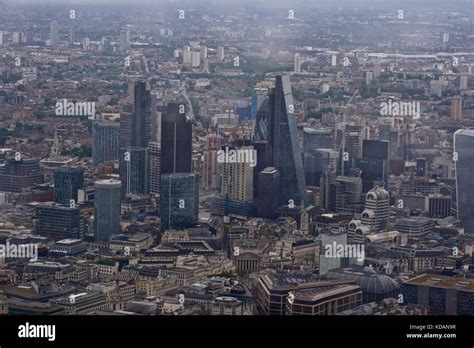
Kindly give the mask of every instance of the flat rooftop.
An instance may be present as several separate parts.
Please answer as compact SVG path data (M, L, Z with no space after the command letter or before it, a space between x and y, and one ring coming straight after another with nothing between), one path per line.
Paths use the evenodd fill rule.
M405 283L412 284L429 286L441 288L455 289L459 290L464 291L474 292L474 279L470 279L454 277L445 276L436 274L424 274L408 280Z

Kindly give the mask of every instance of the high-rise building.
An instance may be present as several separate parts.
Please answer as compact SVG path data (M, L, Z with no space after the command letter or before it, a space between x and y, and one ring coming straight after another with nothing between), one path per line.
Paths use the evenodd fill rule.
M130 40L131 34L129 29L125 29L120 31L120 51L124 52L128 50L130 46Z
M161 147L160 143L156 142L150 142L148 148L149 173L148 186L150 194L158 195L160 193L161 179Z
M146 86L145 82L139 81L134 84L133 89L133 108L132 112L125 112L121 114L120 137L120 178L122 182L122 192L124 195L129 193L138 194L148 194L148 144L151 139L153 119L156 115L153 105L150 91Z
M378 183L383 182L386 188L388 187L389 167L389 141L369 140L363 140L362 149L362 158L356 160L355 166L361 170L361 175L363 187L363 192L368 192Z
M219 178L220 169L217 162L217 150L211 149L204 152L203 157L203 169L202 178L203 186L202 184L204 190L214 190L219 188L219 184L220 176Z
M385 230L387 226L389 217L390 200L389 193L384 189L380 187L376 187L368 192L366 196L365 208L361 216L362 225L369 226L371 231L379 232Z
M330 210L339 213L347 213L352 214L361 212L362 208L361 191L362 193L362 181L360 177L338 176L330 187Z
M71 200L74 200L74 204L78 202L78 191L84 189L84 169L79 167L72 167L65 166L59 167L54 169L54 201L59 204L69 205Z
M451 118L457 121L460 121L462 117L462 98L460 97L454 97L451 102Z
M263 218L272 219L275 217L275 212L279 205L278 201L280 188L279 173L275 168L271 167L267 167L259 173L258 182L258 189L257 212L258 216Z
M460 90L467 90L468 88L468 76L466 75L461 75L460 80Z
M120 123L116 122L106 121L94 121L92 127L92 158L94 166L110 161L114 161L119 159L119 150L120 128Z
M191 173L192 143L192 123L186 116L184 103L168 103L166 110L162 115L161 124L161 174L180 173Z
M68 34L68 43L70 47L74 46L75 38L75 34L74 29L69 29Z
M466 233L474 233L474 186L472 183L472 178L474 171L474 130L468 129L462 129L454 132L454 148L456 159L455 163L456 181L456 188L457 206L458 218L464 228Z
M302 153L299 143L298 134L294 112L294 107L290 81L288 76L277 76L276 81L275 88L271 88L267 99L263 101L257 113L254 135L255 141L267 141L270 146L272 155L272 161L267 165L272 166L278 170L280 174L280 204L287 204L290 200L299 205L301 201L305 199L304 192L306 186L302 160Z
M222 196L230 198L232 200L246 202L253 202L253 167L248 163L221 163L221 170L222 177L221 188L221 192ZM253 146L245 147L239 147L237 151L254 151Z
M219 61L223 61L224 59L225 53L224 46L218 46L217 49L217 58Z
M45 237L50 237L59 240L68 238L75 239L82 239L84 236L84 219L80 212L79 207L62 206L55 203L50 202L37 205L35 208L35 223L34 228L35 234Z
M111 179L107 179L103 180L95 181L94 223L94 236L96 241L109 241L111 236L120 233L121 203L121 188L122 184L119 180Z
M33 186L44 182L44 178L39 166L39 163L37 159L11 159L7 160L3 169L0 169L0 192L22 192L26 189Z
M332 129L328 128L314 129L315 128L304 127L303 132L303 147L304 151L314 150L321 149L334 149L334 133Z
M439 194L431 194L425 196L425 210L430 218L443 218L451 216L452 201L452 197L450 196Z
M294 73L301 73L301 68L302 64L304 61L300 54L298 53L297 52L294 56Z
M50 25L50 45L53 46L53 47L58 45L60 41L59 36L59 25L58 21L54 20L53 20Z
M189 227L196 223L198 218L199 192L199 180L197 174L185 173L176 173L174 174L162 174L161 179L160 208L161 226L161 232L170 229L181 229Z

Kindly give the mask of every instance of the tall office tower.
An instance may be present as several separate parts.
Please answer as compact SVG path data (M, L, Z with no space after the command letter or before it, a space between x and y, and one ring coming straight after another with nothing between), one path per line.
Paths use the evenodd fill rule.
M258 216L263 218L272 219L275 217L275 212L279 205L278 201L280 188L279 173L275 168L271 167L267 167L259 173L258 182L258 189L257 212Z
M92 158L94 166L110 161L114 161L119 159L120 123L116 122L106 121L99 120L101 121L94 121L92 127Z
M423 177L427 176L427 162L426 158L416 158L416 167L415 176L419 177Z
M454 150L457 157L457 161L455 161L456 183L457 211L459 220L464 228L466 233L474 233L474 186L472 182L472 179L474 171L474 130L468 129L462 129L454 132Z
M374 73L371 71L367 71L366 74L366 85L370 85L374 77Z
M53 47L58 45L60 41L59 36L59 25L58 21L54 20L53 20L50 25L50 45L53 46Z
M217 58L219 61L223 61L225 56L225 53L224 46L218 46L217 49Z
M74 29L69 29L68 34L68 43L70 47L74 46L75 38L75 34Z
M168 103L166 110L162 115L161 124L161 174L182 173L191 173L192 143L192 125L191 121L187 119L185 111L185 103Z
M254 136L254 141L267 141L270 145L272 156L272 162L267 164L276 168L280 174L280 185L281 189L279 203L287 205L290 199L297 205L305 198L304 191L306 186L302 159L302 153L299 143L295 117L294 116L294 107L290 81L288 76L277 76L276 81L275 88L270 89L270 93L266 100L262 102L258 111L255 127Z
M363 192L367 193L369 191L378 183L383 182L386 188L388 187L389 169L389 141L371 140L363 140L362 151L362 158L356 160L355 165L357 168L361 169L361 175L363 186Z
M12 159L7 160L3 169L0 173L0 192L22 192L26 189L33 186L44 182L44 177L40 169L38 159L22 159L18 160Z
M121 115L120 138L120 178L122 182L122 192L124 195L129 193L138 194L148 194L148 151L147 147L151 138L152 128L152 118L155 117L155 111L152 107L152 100L150 92L146 87L146 83L139 81L134 84L133 89L134 102L132 112L125 112Z
M203 60L207 59L208 55L207 51L207 47L205 46L200 46L200 58Z
M460 121L462 117L462 98L460 97L454 97L451 102L451 118L457 121Z
M113 179L107 179L103 180L95 181L94 223L94 236L96 241L108 241L112 235L119 234L120 232L121 206L121 188L122 184L121 181Z
M34 230L36 235L54 238L55 240L59 240L67 238L78 239L82 239L84 236L84 217L81 215L79 207L72 207L59 205L55 203L50 202L40 204L35 207L35 225Z
M32 29L27 29L26 34L26 42L29 46L30 45L33 43L34 37L34 33Z
M430 194L425 196L425 206L424 210L428 213L429 218L445 218L451 216L452 198L451 196L439 194Z
M269 88L254 88L251 99L251 118L255 120L257 112L263 100L267 97L268 89Z
M219 166L217 162L217 150L210 149L212 150L206 150L203 155L203 169L202 178L203 186L202 184L204 190L215 190L219 188L220 182L219 184L220 178L219 176L220 170Z
M344 137L344 142L345 152L347 152L350 160L361 158L362 150L362 144L364 129L363 125L357 124L349 124L345 126Z
M221 192L222 196L230 198L232 200L244 202L252 202L254 197L253 194L253 172L254 168L248 163L222 163L221 166L222 179L221 188ZM236 151L246 151L251 152L254 150L252 146L244 146L237 149Z
M3 45L3 33L4 32L0 31L0 45Z
M303 61L303 59L299 53L295 53L297 54L294 54L294 73L301 73L301 68Z
M191 65L192 63L192 53L193 53L190 47L188 46L184 46L183 49L183 64L186 65Z
M366 196L365 208L361 215L361 219L362 225L369 226L370 230L376 232L384 231L387 227L389 217L390 199L389 194L384 188L378 187L369 191Z
M161 232L170 229L181 229L189 227L196 223L198 218L199 192L199 179L196 174L186 173L176 173L174 174L165 174L161 176L160 210L161 224Z
M449 32L444 32L443 35L443 43L448 43L450 38L450 36Z
M334 133L333 129L329 128L313 129L315 128L303 127L303 147L304 151L307 151L321 149L334 149Z
M84 189L84 169L79 167L70 167L64 166L55 168L54 173L54 201L59 204L69 205L71 200L74 200L74 204L78 202L78 191Z
M319 187L321 179L324 173L329 172L335 172L337 164L338 155L337 151L331 149L321 148L321 149L304 152L304 167L306 184L309 186L314 186Z
M198 67L202 64L201 63L200 51L196 50L193 50L191 54L191 66L194 67Z
M466 75L462 75L460 78L460 90L467 90L468 88L468 76Z
M15 44L20 44L22 42L21 37L22 33L20 32L13 32L12 35L12 43Z
M160 143L156 142L150 142L148 148L149 172L149 177L148 182L149 193L156 195L160 194L161 178L161 147Z
M131 34L129 29L125 29L120 31L120 51L122 52L126 52L130 47L130 42Z
M329 206L331 211L339 213L347 213L351 214L360 213L362 210L362 202L361 198L362 186L362 181L360 177L338 176L335 180L333 184L330 185L330 201Z

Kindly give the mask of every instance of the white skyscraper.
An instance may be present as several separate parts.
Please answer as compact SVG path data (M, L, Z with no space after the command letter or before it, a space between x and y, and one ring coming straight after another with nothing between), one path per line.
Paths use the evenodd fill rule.
M59 25L58 21L55 21L55 20L51 22L50 29L50 45L53 46L57 46L59 43Z
M218 46L217 51L217 56L218 60L223 61L224 59L225 54L224 50L224 46Z
M130 41L131 35L130 30L126 29L120 31L120 50L123 52L127 51L129 49L130 45Z
M298 52L294 56L294 73L301 73L301 68L303 61L303 59Z

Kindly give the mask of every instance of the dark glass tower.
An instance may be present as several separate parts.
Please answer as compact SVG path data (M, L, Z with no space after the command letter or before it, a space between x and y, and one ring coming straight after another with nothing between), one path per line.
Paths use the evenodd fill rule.
M456 186L457 206L458 218L464 228L466 233L474 233L474 186L472 182L472 178L474 171L474 130L459 130L454 133L454 143L455 159L458 158L455 162L456 178Z
M146 83L142 82L136 82L134 86L134 98L133 109L129 112L125 112L121 115L120 138L120 178L122 182L122 195L130 193L137 194L148 194L147 178L148 168L147 149L148 143L151 138L152 126L152 119L155 115L152 109L152 100L150 92L146 87Z
M54 202L65 205L69 205L70 200L78 201L78 190L83 189L84 185L84 169L77 167L59 167L54 170Z
M192 125L191 121L187 119L185 112L185 103L169 103L165 111L162 115L161 124L161 174L182 173L190 173L192 161Z
M363 140L362 149L362 159L356 159L356 167L361 169L361 175L363 187L363 192L367 193L374 188L374 183L379 182L384 182L385 187L388 188L389 166L389 141L371 140Z
M302 159L302 152L299 143L296 121L294 115L294 107L290 81L288 76L277 76L275 88L272 88L267 99L263 101L257 113L256 124L254 134L254 141L267 141L270 145L272 156L271 156L273 162L269 164L280 172L280 192L279 203L285 205L292 199L297 206L304 200L305 180Z
M186 173L177 173L175 174L166 174L161 176L160 216L161 218L161 232L170 229L180 229L188 227L197 222L198 218L199 192L199 179L196 174Z

